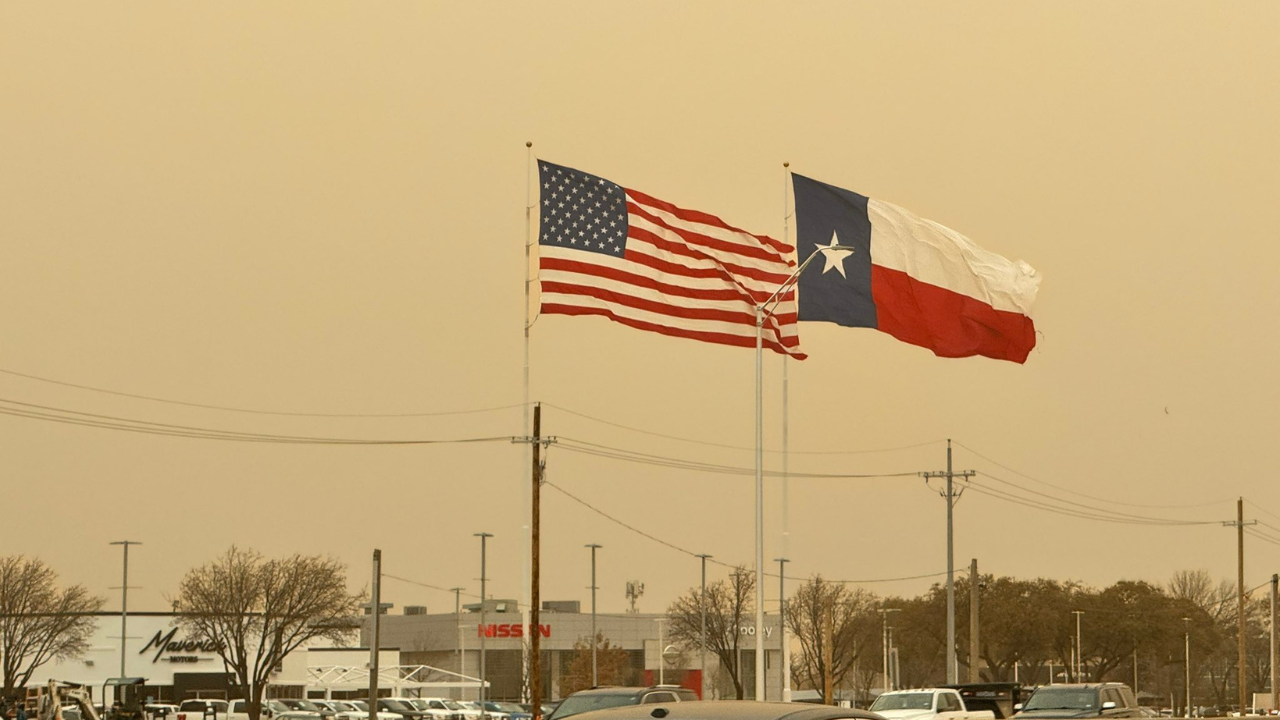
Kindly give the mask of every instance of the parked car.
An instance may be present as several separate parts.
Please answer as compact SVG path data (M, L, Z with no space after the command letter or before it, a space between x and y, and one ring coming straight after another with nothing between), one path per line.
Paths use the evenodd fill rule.
M415 707L427 713L435 720L463 720L463 715L460 709L450 701L443 698L430 697L424 698L401 699L407 701Z
M995 720L994 712L987 710L969 710L958 690L947 688L927 688L916 690L890 691L880 694L868 710L891 720Z
M484 708L492 715L500 714L512 720L531 720L532 714L526 711L519 704L512 702L503 702L487 701L483 703Z
M369 714L369 708L368 703L362 700L348 700L346 701L326 701L342 709L340 715L347 716L342 720L368 720ZM402 716L396 713L382 711L378 711L375 715L376 720L402 720Z
M462 720L479 720L485 714L478 702L457 700L459 701L451 701L451 705L461 714Z
M1015 719L1030 720L1034 718L1087 718L1096 717L1119 718L1135 718L1141 716L1136 699L1128 686L1120 683L1102 683L1098 684L1071 684L1044 686L1037 688L1026 702L1016 709Z
M692 690L675 686L651 686L649 687L614 687L596 688L575 692L564 698L547 720L557 720L592 711L615 707L659 703L674 703L699 700Z
M212 699L189 699L182 702L179 706L176 720L227 720L228 708L228 702L224 700Z
M664 720L884 720L880 716L867 710L803 703L761 702L743 700L686 702L662 700L653 700L640 703L586 712L579 715L580 720L653 720L658 717Z
M321 720L319 713L310 711L292 709L279 700L262 700L262 709L261 716L267 720ZM249 720L248 703L245 699L234 699L227 702L227 720Z
M316 702L304 699L280 699L279 701L291 710L296 711L310 712L318 714L322 720L334 720L336 714L328 708L320 705Z
M179 706L174 704L154 703L149 703L144 705L144 710L147 720L170 720L170 716L176 716Z
M397 714L404 720L435 720L429 713L416 707L405 698L378 698L377 703L377 710L380 712L384 711Z

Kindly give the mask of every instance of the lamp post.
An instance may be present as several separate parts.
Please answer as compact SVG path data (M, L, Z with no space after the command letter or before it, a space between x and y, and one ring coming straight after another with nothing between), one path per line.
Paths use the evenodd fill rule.
M592 687L598 687L597 642L596 616L597 608L596 561L596 551L604 546L595 543L584 546L591 550L591 645L592 671Z
M487 539L494 536L486 532L474 533L474 536L479 537L481 541L481 575L480 579L481 587L480 607L481 615L480 650L480 686L478 690L478 698L482 707L485 700L487 683L486 648L487 629L486 624L486 585Z
M1081 610L1073 610L1071 614L1075 615L1076 623L1076 654L1075 673L1077 682L1082 682L1083 652L1081 642L1081 616L1085 612Z
M884 691L888 691L892 689L892 685L890 681L889 676L888 617L888 613L900 612L900 609L894 608L881 608L882 620L882 667Z
M705 699L707 685L706 680L706 561L713 556L707 554L701 554L697 555L701 560L701 586L699 603L701 619L700 642L700 686L699 699Z
M1189 618L1184 617L1184 645L1185 677L1185 693L1186 695L1185 718L1191 718L1191 676L1189 646Z
M779 699L783 702L790 702L790 679L789 664L790 660L789 645L787 641L786 631L785 578L785 564L790 561L784 557L775 559L779 564L779 599L780 663L780 692ZM763 641L762 636L758 633L758 640Z
M129 588L128 583L128 558L129 546L143 544L138 541L125 540L111 542L110 545L119 545L123 547L123 571L121 617L120 678L126 677L126 655L127 633L127 593Z
M787 279L762 303L755 307L756 342L755 385L755 558L755 626L757 630L757 640L755 644L755 701L763 701L765 697L765 660L764 645L760 636L764 625L764 580L763 439L763 400L762 396L763 370L763 328L766 315L770 314L787 289L797 282L799 274L820 254L827 258L833 252L842 260L855 249L837 246L833 239L833 246L823 247L811 253Z

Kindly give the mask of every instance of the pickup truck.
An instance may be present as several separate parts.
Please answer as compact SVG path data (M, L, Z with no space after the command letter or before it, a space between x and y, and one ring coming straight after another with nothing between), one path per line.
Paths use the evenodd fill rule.
M947 688L927 688L922 689L893 691L882 693L868 709L889 720L995 720L995 714L988 710L968 710L958 690Z

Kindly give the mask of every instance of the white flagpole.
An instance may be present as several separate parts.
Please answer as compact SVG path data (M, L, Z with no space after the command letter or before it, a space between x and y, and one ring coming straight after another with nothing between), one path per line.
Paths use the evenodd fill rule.
M756 545L755 568L755 632L753 637L755 646L755 701L765 700L765 656L763 622L763 556L763 437L762 404L762 336L765 313L765 304L756 307L755 413L755 488L756 496L755 533Z
M526 201L524 291L525 301L523 321L523 356L522 409L523 415L524 459L519 476L519 482L522 489L522 504L521 508L522 526L521 534L522 548L522 583L521 622L527 629L531 598L531 530L532 492L527 473L532 461L532 452L529 407L529 387L530 323L529 319L531 282L530 274L532 235L532 174L533 170L532 141L526 141ZM526 653L522 653L522 677L528 677L528 658ZM521 687L521 698L527 700L527 688ZM481 604L486 600L482 596Z
M782 357L782 544L781 558L790 558L789 541L789 487L788 464L788 368L789 356L784 353ZM782 689L780 698L784 702L791 702L790 650L785 623L780 628ZM789 215L787 211L789 168L789 162L784 162L783 212L783 227L782 242L787 243L789 232ZM785 614L780 608L780 618L784 618ZM779 600L785 603L785 596ZM780 582L785 583L785 579L780 578Z

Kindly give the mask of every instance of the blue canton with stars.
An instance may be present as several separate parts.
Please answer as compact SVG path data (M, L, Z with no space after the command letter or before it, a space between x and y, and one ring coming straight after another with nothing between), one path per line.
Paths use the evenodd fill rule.
M624 256L628 225L624 188L619 185L594 175L544 161L539 161L541 223L539 241L541 245L561 246L620 257Z

